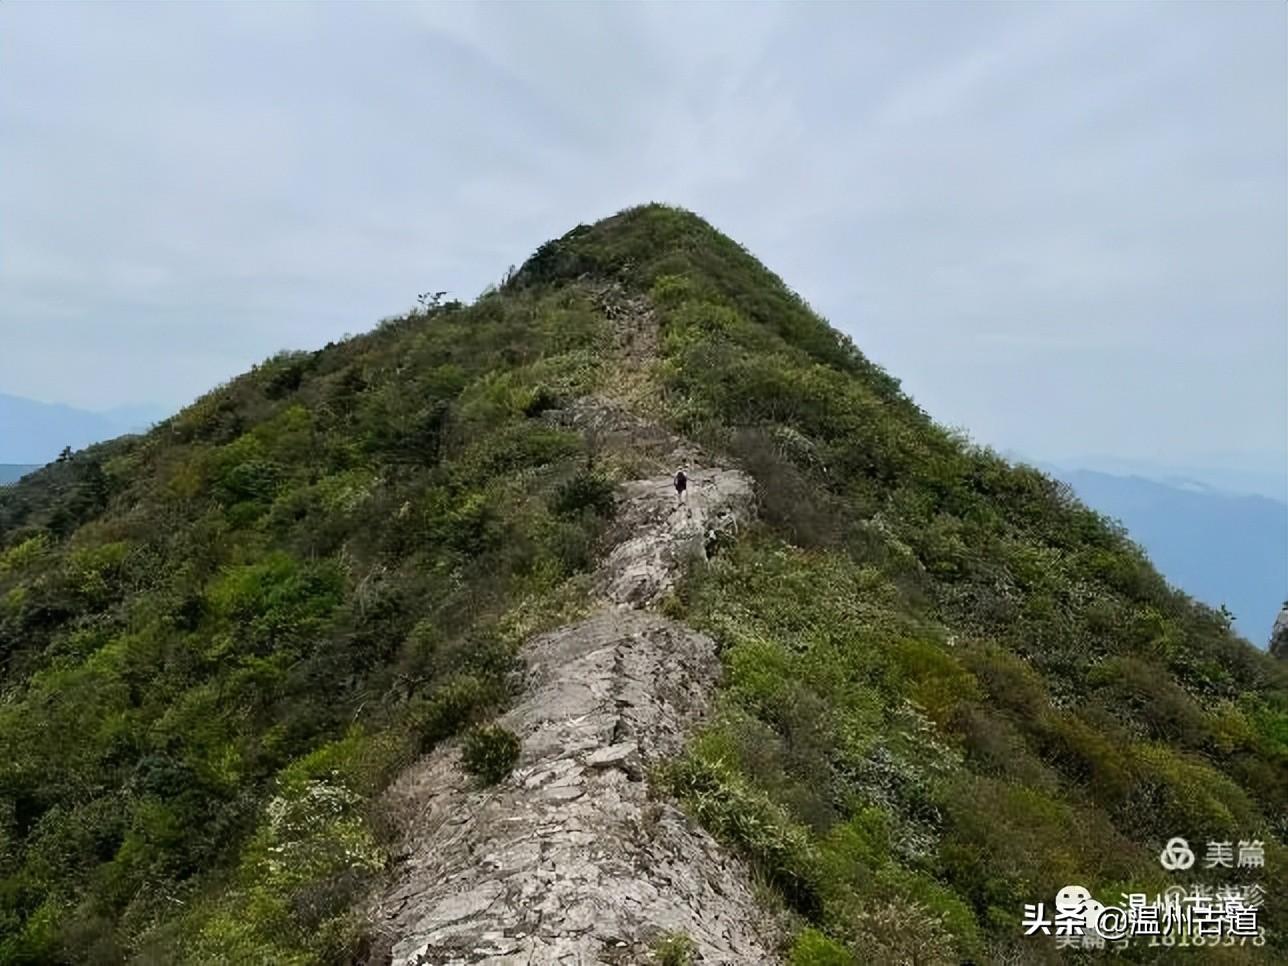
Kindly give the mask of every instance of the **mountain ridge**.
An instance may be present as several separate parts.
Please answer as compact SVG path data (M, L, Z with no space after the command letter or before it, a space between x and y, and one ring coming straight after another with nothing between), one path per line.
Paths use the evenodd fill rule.
M636 537L620 589L632 600L639 559L684 562L643 597L658 619L712 642L722 676L695 728L641 779L676 827L693 828L750 871L758 910L783 926L773 954L797 966L867 962L1064 961L1052 936L1023 937L1022 908L1081 882L1103 901L1171 886L1157 855L1169 837L1262 842L1266 947L1231 948L1224 962L1268 962L1284 955L1288 794L1288 670L1232 634L1224 616L1173 591L1124 534L1037 470L1016 466L933 423L891 378L738 245L690 212L648 204L555 238L475 304L436 304L314 353L281 353L140 436L93 446L0 492L0 824L0 960L23 962L132 961L335 963L408 957L456 919L430 902L429 921L381 934L371 906L416 853L386 793L419 769L444 768L462 782L474 747L505 766L465 794L525 807L525 770L540 762L516 711L526 707L525 655L579 624L607 586L600 569ZM700 542L633 515L679 460L734 469L754 482L754 513ZM632 916L631 956L683 955L704 937L673 934L656 904ZM521 895L495 904L497 956L529 955ZM559 942L607 944L593 917L560 927ZM456 872L486 882L501 859L481 854ZM1166 951L1137 946L1131 961L1166 961ZM432 892L437 882L412 872L413 889ZM455 950L452 963L493 955ZM411 796L428 807L434 787Z
M413 856L398 872L397 884L378 906L376 931L390 936L392 962L403 964L460 960L469 962L648 961L653 945L679 935L704 963L774 962L774 926L762 924L747 869L674 805L653 799L645 775L682 750L684 738L709 712L709 696L720 674L713 640L645 609L666 593L687 563L707 560L707 548L746 522L752 499L750 480L731 470L691 468L688 498L676 501L669 476L626 483L615 529L625 538L606 553L593 583L600 597L586 617L525 643L520 655L527 669L524 691L500 722L522 739L513 779L497 791L472 789L450 743L401 775L390 794L412 818L401 851Z

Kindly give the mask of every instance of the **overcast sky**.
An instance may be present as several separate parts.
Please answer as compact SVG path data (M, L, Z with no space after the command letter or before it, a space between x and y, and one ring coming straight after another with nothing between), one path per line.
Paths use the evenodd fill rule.
M407 308L422 289L446 289L468 301L549 237L632 204L657 199L694 209L756 254L891 373L940 421L968 429L980 441L1046 458L1093 452L1154 461L1288 461L1288 6L1272 3L686 5L0 4L0 392L98 409L148 401L174 408L280 348L312 348Z

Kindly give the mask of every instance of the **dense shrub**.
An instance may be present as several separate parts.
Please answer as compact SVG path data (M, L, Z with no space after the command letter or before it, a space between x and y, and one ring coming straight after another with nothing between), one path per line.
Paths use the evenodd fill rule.
M682 934L673 933L665 936L655 942L653 950L654 961L660 966L693 966L696 946L690 938Z
M792 946L789 959L790 966L853 966L858 960L845 946L815 928L807 927L798 934Z
M603 516L612 515L616 500L616 487L613 481L595 472L583 471L558 486L551 501L552 511L565 518L575 516L584 511Z
M350 907L383 866L368 806L400 762L494 714L505 701L516 639L565 618L604 518L594 513L553 514L548 494L587 465L587 441L527 419L544 385L554 397L583 395L600 379L603 321L576 292L543 292L407 318L313 354L282 356L208 395L143 438L113 442L73 456L0 495L0 684L9 695L0 722L0 961L119 960L315 963L349 958L361 928ZM345 741L340 771L358 770L368 777L340 782L325 768L296 783L293 770L336 741ZM272 864L280 851L307 856L287 870Z
M498 725L475 727L465 735L462 745L462 762L465 769L486 785L496 784L508 776L519 759L520 745L518 737L512 732Z

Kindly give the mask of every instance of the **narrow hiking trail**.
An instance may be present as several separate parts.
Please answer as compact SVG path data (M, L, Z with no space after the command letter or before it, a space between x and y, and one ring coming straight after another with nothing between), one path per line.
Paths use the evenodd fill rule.
M527 669L521 697L499 721L521 738L520 762L508 780L482 790L460 768L455 742L439 747L409 768L388 792L396 813L411 816L402 830L404 859L374 911L376 931L391 962L400 965L653 963L655 943L671 933L690 939L696 963L773 963L774 938L752 893L746 868L673 805L652 795L647 778L649 766L677 753L707 708L721 669L712 639L649 610L718 536L730 533L753 513L752 481L738 470L691 464L688 500L679 504L668 476L625 483L617 524L623 538L606 554L593 580L598 606L589 617L528 641L521 655ZM680 460L697 454L665 447Z

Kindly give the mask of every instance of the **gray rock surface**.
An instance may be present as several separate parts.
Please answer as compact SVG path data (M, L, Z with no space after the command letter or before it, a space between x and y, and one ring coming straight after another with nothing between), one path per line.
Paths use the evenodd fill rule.
M1280 611L1273 626L1268 646L1270 654L1281 659L1288 660L1288 602L1286 602Z
M752 511L755 497L750 479L736 470L688 469L688 487L684 500L678 499L670 476L635 481L625 484L623 505L618 517L622 540L613 547L602 567L597 585L605 598L613 603L642 606L654 603L670 589L685 567L706 560L710 546L736 531L739 519L746 519Z
M393 814L403 815L403 859L374 910L375 930L391 962L402 965L650 963L657 940L674 933L689 937L698 963L753 964L776 962L774 930L755 900L745 867L684 814L649 789L648 768L676 752L705 710L720 671L714 641L690 628L641 609L667 592L687 562L703 558L713 536L732 531L752 507L751 481L737 471L696 467L686 501L678 501L668 476L627 483L619 520L623 539L610 551L596 579L604 605L587 619L533 639L524 647L527 675L521 698L500 722L521 738L520 762L510 777L493 788L482 789L460 769L457 747L443 745L405 772L388 793Z

